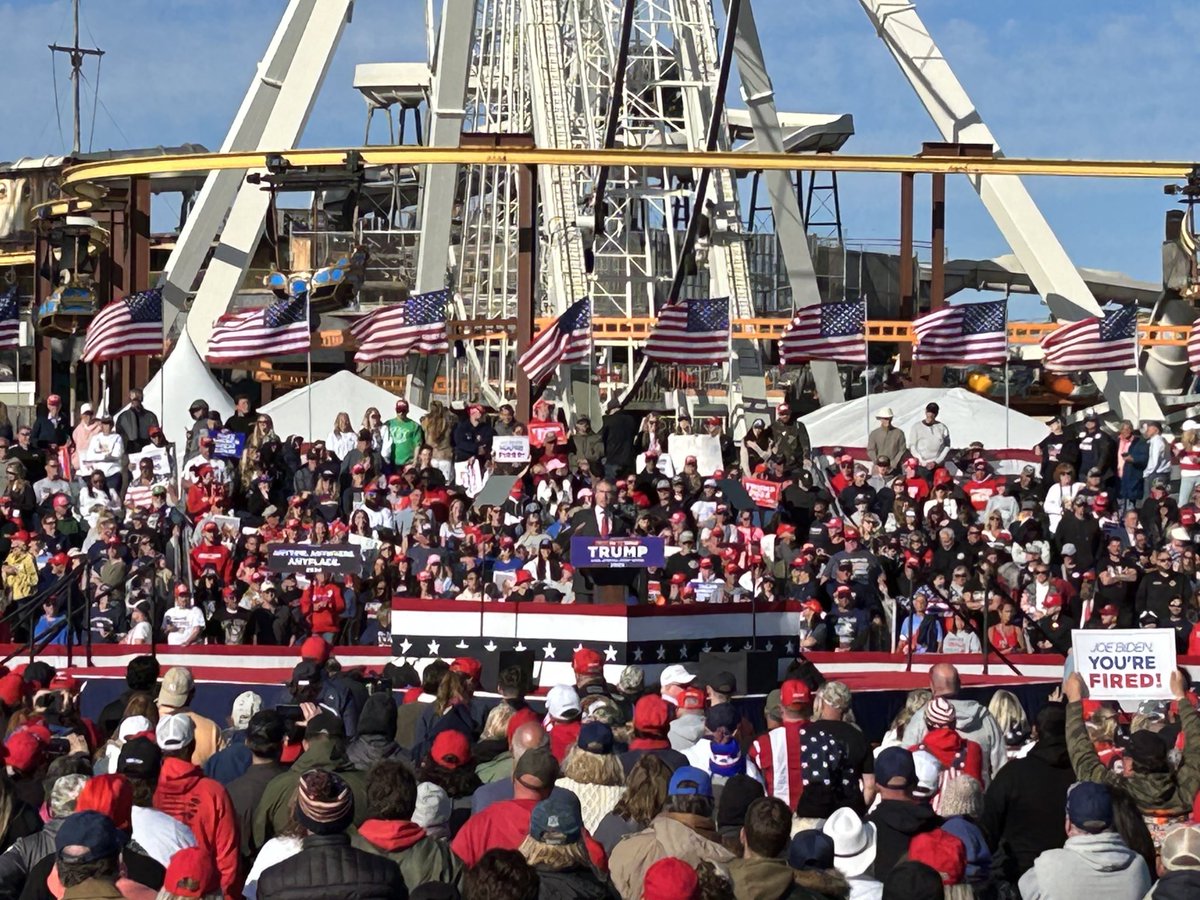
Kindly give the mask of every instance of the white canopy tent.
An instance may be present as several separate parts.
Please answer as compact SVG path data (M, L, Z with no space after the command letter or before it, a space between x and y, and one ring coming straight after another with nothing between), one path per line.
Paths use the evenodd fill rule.
M893 425L908 435L912 426L923 418L926 405L931 402L939 403L940 410L938 418L949 429L952 447L963 448L978 439L988 451L1030 451L1050 432L1041 421L1012 410L1007 412L1008 447L1005 447L1006 411L1003 405L961 388L912 388L904 390L883 393L823 407L801 418L808 431L813 447L865 448L869 432L878 426L875 416L878 410L889 406L894 414Z
M259 412L271 415L275 432L282 438L295 434L310 440L323 439L331 431L338 412L347 412L355 431L359 428L366 410L371 407L378 408L384 421L394 416L395 403L400 397L349 371L341 370L329 377L304 388L293 390L259 408ZM409 414L411 418L418 419L425 414L423 410L411 405ZM311 428L310 423L310 399L311 403Z
M145 407L156 414L167 440L175 444L178 454L182 455L186 448L188 432L195 426L188 409L194 400L205 400L210 408L220 412L223 420L234 413L234 401L200 358L185 328L180 334L178 341L158 372L153 376L143 391L143 402Z

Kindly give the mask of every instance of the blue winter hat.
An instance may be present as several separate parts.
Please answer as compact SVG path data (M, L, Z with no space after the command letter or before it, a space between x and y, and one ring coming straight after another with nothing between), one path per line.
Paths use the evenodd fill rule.
M709 769L712 775L728 778L738 774L744 774L746 769L746 760L737 741L731 740L724 743L710 742L710 752Z

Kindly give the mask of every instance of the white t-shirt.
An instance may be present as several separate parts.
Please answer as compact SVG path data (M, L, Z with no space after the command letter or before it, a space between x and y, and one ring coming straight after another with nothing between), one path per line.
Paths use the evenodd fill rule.
M169 645L182 645L185 639L192 629L197 628L203 629L205 622L203 611L195 606L182 609L173 607L165 612L163 626L167 632L167 640ZM168 626L171 626L172 630L168 630Z
M133 837L146 853L166 868L172 857L179 849L196 846L196 840L191 828L163 812L157 809L133 806L131 816Z
M134 625L122 640L123 644L151 644L152 632L149 623L144 621Z

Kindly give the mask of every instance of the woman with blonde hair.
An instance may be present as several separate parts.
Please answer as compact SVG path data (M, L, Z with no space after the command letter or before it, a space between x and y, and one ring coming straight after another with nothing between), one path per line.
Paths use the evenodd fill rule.
M604 818L611 812L626 790L624 771L620 758L614 753L614 739L611 727L597 720L582 725L575 745L568 752L563 762L562 774L555 785L576 794L582 811L584 826L592 833Z
M1180 486L1178 498L1178 505L1183 506L1192 502L1192 494L1200 479L1200 424L1189 418L1182 425L1179 437L1172 445L1173 454L1180 468Z
M613 896L604 877L595 871L584 840L583 819L579 802L573 795L556 794L539 802L532 810L528 834L517 849L538 873L539 887L538 900L557 900L566 896L578 900L608 900Z
M1023 757L1033 745L1029 739L1031 731L1029 719L1015 694L1002 688L993 694L988 706L988 711L997 722L1005 738L1007 759Z
M1076 472L1070 464L1060 463L1054 470L1052 481L1049 487L1042 506L1049 519L1049 533L1055 533L1062 518L1070 508L1077 493L1084 488L1083 484L1075 480Z
M345 460L348 454L356 448L357 433L353 430L349 414L343 411L337 413L333 427L326 440L326 446L329 451L337 456L338 460Z
M431 449L431 463L444 474L447 480L451 479L453 474L453 453L451 442L453 423L452 418L440 400L431 400L427 414L419 420L425 436L425 442Z
M360 431L365 430L371 434L371 449L382 455L384 438L383 421L380 411L374 407L368 407L365 411L360 427Z
M897 713L884 736L879 748L875 751L875 755L887 747L904 745L903 736L905 729L914 716L924 708L932 698L931 690L922 688L911 691L907 695L904 707Z

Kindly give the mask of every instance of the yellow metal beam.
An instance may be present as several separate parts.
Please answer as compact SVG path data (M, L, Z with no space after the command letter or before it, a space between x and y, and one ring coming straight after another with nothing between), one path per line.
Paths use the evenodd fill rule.
M264 169L268 156L281 158L294 167L343 167L348 154L356 152L366 165L422 165L426 164L616 166L660 168L718 168L750 171L803 169L811 171L1001 175L1143 178L1170 180L1186 178L1196 167L1196 163L1177 161L1127 161L828 154L804 155L733 151L713 152L668 150L439 147L406 146L287 150L275 152L209 153L106 160L81 164L65 171L62 184L69 191L85 184L133 177L243 169Z

